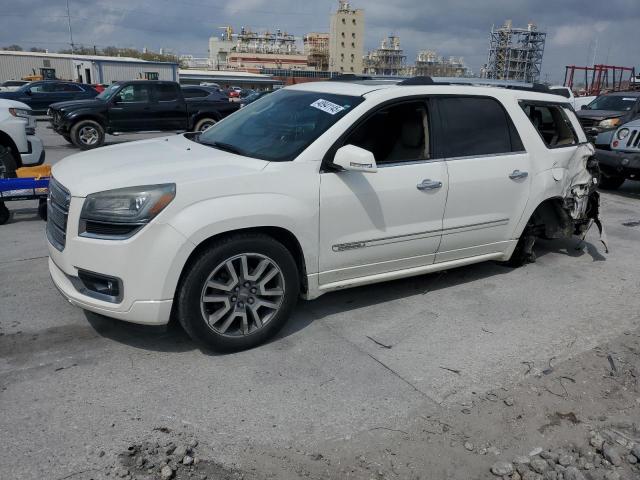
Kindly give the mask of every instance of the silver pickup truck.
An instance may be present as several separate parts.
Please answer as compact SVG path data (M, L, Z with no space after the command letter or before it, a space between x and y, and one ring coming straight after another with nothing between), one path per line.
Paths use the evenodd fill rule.
M601 133L596 139L596 157L599 163L602 174L600 186L606 189L618 189L626 179L635 180L640 180L640 118L623 125L614 131Z

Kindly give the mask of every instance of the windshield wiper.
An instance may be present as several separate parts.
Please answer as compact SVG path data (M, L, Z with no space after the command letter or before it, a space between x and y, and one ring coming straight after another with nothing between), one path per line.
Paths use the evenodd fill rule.
M243 151L237 147L231 144L226 143L217 141L211 142L212 143L204 142L199 139L200 143L211 146L218 149L231 153L240 155L244 155Z

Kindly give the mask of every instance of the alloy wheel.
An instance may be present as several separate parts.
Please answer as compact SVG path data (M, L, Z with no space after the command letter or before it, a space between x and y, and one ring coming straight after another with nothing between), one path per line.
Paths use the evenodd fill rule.
M230 258L217 265L206 281L201 294L201 312L206 323L213 331L221 335L238 337L249 335L259 330L272 320L282 305L285 293L285 285L284 276L280 268L272 259L258 253L244 253Z
M80 130L78 135L83 144L88 145L93 145L97 143L99 139L99 135L97 129L91 126L83 126Z

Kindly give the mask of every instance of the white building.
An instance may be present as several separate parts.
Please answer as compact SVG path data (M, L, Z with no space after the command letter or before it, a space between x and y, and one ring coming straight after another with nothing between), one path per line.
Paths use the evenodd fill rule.
M21 79L28 76L41 75L46 78L53 78L77 81L90 84L100 83L107 84L118 81L141 79L152 79L174 81L178 81L178 64L169 62L156 62L127 57L116 57L33 52L11 51L0 50L0 81Z

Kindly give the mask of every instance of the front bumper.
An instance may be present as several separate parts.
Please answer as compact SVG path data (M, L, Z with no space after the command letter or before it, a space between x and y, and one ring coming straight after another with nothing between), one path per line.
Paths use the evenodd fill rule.
M20 152L21 157L23 166L35 166L43 164L45 160L45 152L42 140L38 137L34 135L27 135L27 139L28 147L26 152Z
M153 325L163 325L169 322L175 291L181 271L194 245L168 224L152 223L127 240L104 240L80 237L78 233L78 220L84 199L72 197L69 209L65 246L61 251L48 242L49 254L49 270L54 284L69 302L84 309L106 316L134 323ZM87 293L86 289L79 287L82 283L78 276L79 269L117 278L122 282L121 297L114 301L109 301Z
M630 179L635 179L640 177L640 152L627 152L611 150L613 151L596 149L596 157L600 167L603 172L611 174L620 175Z

